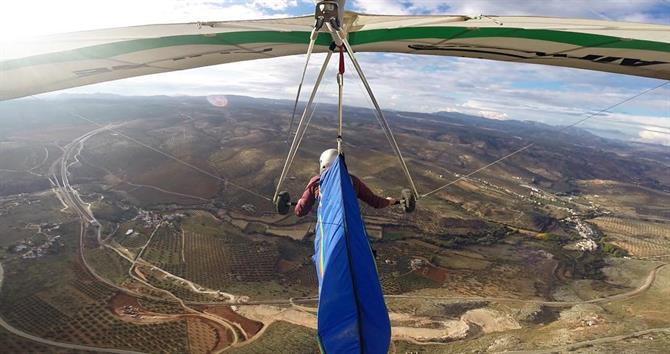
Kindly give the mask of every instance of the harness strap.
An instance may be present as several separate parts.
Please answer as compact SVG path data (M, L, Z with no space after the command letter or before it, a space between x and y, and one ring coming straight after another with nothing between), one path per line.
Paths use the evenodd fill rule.
M344 46L339 46L339 70L337 75L338 91L338 124L337 147L338 153L342 155L342 143L343 139L342 135L343 127L343 98L344 74L345 70L344 55Z

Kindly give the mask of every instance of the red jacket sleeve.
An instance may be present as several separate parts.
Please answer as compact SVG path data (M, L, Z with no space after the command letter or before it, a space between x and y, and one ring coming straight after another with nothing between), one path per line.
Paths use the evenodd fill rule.
M382 197L378 196L373 192L359 179L353 175L351 175L353 186L358 198L365 202L367 204L374 208L381 209L390 206L390 201Z
M309 182L304 191L301 197L296 204L294 211L295 215L299 217L305 216L310 212L314 205L317 197L318 197L318 193L320 177L319 175L312 177Z

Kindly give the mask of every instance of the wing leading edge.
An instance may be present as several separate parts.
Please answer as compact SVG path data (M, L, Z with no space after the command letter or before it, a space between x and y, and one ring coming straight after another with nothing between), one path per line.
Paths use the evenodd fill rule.
M16 44L4 44L0 57L0 100L8 99L96 83L132 77L234 62L301 54L305 53L313 20L310 16L284 19L155 25L88 31L44 37ZM344 18L351 46L358 52L383 52L464 57L569 67L670 80L670 26L593 20L534 17L394 16L364 15L348 12ZM325 52L330 42L330 35L322 34L316 44L315 52Z

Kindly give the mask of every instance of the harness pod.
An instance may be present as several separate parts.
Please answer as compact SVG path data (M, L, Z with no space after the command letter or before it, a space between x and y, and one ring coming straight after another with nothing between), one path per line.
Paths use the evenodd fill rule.
M388 353L391 336L391 326L381 287L373 254L371 250L355 192L343 156L339 155L331 167L320 176L320 198L316 231L314 260L319 283L319 304L317 317L318 325L317 333L322 352L327 353L363 353L367 354Z

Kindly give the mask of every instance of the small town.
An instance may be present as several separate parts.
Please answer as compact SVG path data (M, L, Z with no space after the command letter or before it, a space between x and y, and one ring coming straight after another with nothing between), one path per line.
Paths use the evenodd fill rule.
M40 239L42 235L46 239L42 242L31 239L25 239L10 247L8 251L19 255L23 259L33 259L42 257L48 254L56 254L60 248L64 246L60 234L55 234L60 228L60 224L41 223L43 224L29 224L25 227L28 229L37 229L34 239Z
M139 209L137 216L131 220L135 221L139 221L143 222L143 227L149 229L154 228L160 224L164 222L170 223L174 221L177 221L181 218L185 217L185 214L181 213L163 214L153 212L142 209ZM133 234L133 230L128 230L127 236Z

